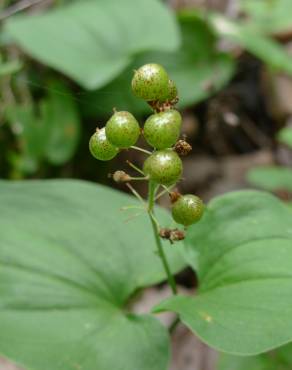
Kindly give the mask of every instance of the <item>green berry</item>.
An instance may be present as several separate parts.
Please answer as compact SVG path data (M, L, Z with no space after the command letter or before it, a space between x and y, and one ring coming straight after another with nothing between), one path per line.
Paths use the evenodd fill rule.
M136 143L139 137L140 133L140 129L139 124L135 118L131 113L124 111L114 112L113 116L108 120L105 128L107 137L110 142L115 146L119 148L128 148Z
M116 147L111 144L106 137L105 128L101 128L103 129L97 129L97 130L91 137L89 143L89 148L91 153L95 158L99 160L106 161L110 160L116 156L119 151Z
M173 80L170 79L168 83L168 95L167 100L172 101L176 99L178 95L178 91L176 86Z
M134 95L147 101L163 101L167 100L169 93L169 78L167 73L164 68L160 65L156 64L146 64L138 69L135 73L132 82L132 88Z
M173 204L172 213L173 219L178 223L187 226L193 224L200 220L203 214L204 210L204 205L201 199L194 195L188 194L179 197L177 201Z
M180 134L181 124L182 120L179 112L175 110L170 110L152 115L146 120L144 127L143 133L146 140L151 146L157 149L163 149L168 148L175 144Z
M150 180L163 185L170 185L176 183L180 179L182 172L182 162L177 153L170 149L166 149L164 150L156 151L148 157L144 163L143 170L145 174L149 176Z

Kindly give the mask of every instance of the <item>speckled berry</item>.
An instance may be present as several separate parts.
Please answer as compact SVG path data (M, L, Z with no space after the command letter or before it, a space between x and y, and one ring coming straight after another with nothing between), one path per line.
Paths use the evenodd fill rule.
M176 86L173 80L170 79L168 83L168 93L167 100L172 101L176 99L177 99L178 95L178 91Z
M170 185L176 183L180 179L182 172L182 162L177 153L170 149L166 149L164 150L156 151L148 157L144 163L143 170L145 174L149 176L150 180L163 185Z
M147 64L141 67L136 71L132 80L132 88L134 95L147 101L157 101L155 100L164 101L168 99L169 93L169 78L167 73L164 68L160 65L152 63L153 64Z
M183 195L179 197L177 201L173 204L172 211L172 217L176 222L185 226L188 226L195 223L200 220L203 214L204 210L204 205L201 199L197 196L190 194L186 194L188 195Z
M91 153L95 158L99 160L106 161L113 159L116 156L119 151L119 149L111 144L106 137L105 128L101 128L103 129L97 129L97 130L91 137L89 143L89 148Z
M146 121L143 130L144 136L147 142L153 147L157 149L163 149L168 148L175 144L178 138L179 138L182 120L179 112L175 110L167 110L167 111L151 115Z
M108 120L105 128L107 137L110 142L115 146L119 148L128 148L136 143L140 134L140 129L139 124L135 118L131 113L124 111L114 112L113 116Z

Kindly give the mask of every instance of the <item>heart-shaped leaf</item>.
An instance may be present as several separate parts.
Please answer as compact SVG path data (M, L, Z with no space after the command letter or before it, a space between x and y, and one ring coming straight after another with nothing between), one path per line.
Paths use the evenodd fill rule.
M124 222L125 217L118 208L134 202L132 198L107 188L79 181L61 181L0 183L0 201L1 205L0 230L0 353L30 369L39 370L138 370L166 370L168 361L168 339L166 331L156 319L148 315L136 316L130 313L126 305L129 298L137 289L164 279L164 274L159 258L154 252L154 242L148 230L150 226L143 216L135 219L129 224ZM167 252L174 272L184 265L178 248L169 248Z
M87 89L94 89L106 84L120 73L132 60L135 53L147 50L158 50L174 51L179 45L179 37L174 17L168 9L159 0L136 0L133 7L133 0L125 0L121 3L114 0L82 0L53 10L45 14L30 16L25 15L12 18L7 23L5 29L7 34L32 56L41 62L62 72L73 79Z
M252 191L242 191L228 194L212 200L202 220L189 229L186 250L189 262L198 272L200 284L198 294L194 297L179 296L165 301L157 307L156 311L171 310L180 314L181 320L209 345L224 352L246 355L260 353L284 344L292 340L292 232L292 211L278 199L269 194Z

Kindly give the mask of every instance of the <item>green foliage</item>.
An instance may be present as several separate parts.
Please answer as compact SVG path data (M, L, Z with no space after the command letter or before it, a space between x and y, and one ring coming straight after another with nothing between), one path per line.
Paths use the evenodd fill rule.
M218 370L290 370L292 366L292 359L291 352L292 348L291 344L280 348L275 351L260 355L256 356L248 357L241 357L224 354L220 356L220 360L218 366Z
M270 191L287 191L292 192L292 169L286 167L280 166L259 166L250 170L247 174L247 181L254 186ZM278 132L277 138L279 142L286 145L292 149L292 129L289 127L285 127Z
M131 313L127 303L136 290L162 280L164 273L159 259L153 252L152 236L147 230L147 223L144 218L135 218L129 228L118 209L133 200L124 194L85 182L64 180L66 181L0 182L1 219L0 224L0 328L0 353L29 369L56 370L104 370L113 369L166 370L168 361L168 340L166 331L158 321L149 315L138 316ZM166 249L173 273L184 266L178 245L176 249ZM164 220L169 219L162 210L159 214Z
M292 10L292 2L289 0L266 0L262 1L246 0L242 0L241 3L241 9L247 13L251 19L253 27L265 33L276 33L283 32L291 30L292 24L291 16Z
M87 89L95 89L104 85L120 74L133 60L134 54L148 50L159 50L172 51L178 47L179 39L176 24L172 15L166 7L157 0L137 0L134 7L132 0L123 0L122 5L114 0L86 0L77 1L40 15L31 16L25 15L15 17L7 21L5 29L7 34L28 53L39 61L67 75Z
M235 67L233 59L227 54L216 51L216 37L204 20L203 20L196 13L192 14L181 14L178 19L181 32L182 42L180 49L174 52L149 52L138 55L132 65L116 79L103 88L95 92L85 95L83 108L86 115L93 116L97 115L106 116L111 111L113 106L119 110L126 109L137 114L142 114L149 113L150 110L146 103L137 100L133 95L130 87L128 81L132 78L133 70L146 63L156 62L163 65L177 86L180 99L178 106L182 108L195 103L202 101L222 88L230 79L234 73Z
M209 19L210 23L218 34L227 38L250 52L270 66L277 70L284 71L292 75L291 57L290 56L281 45L269 37L255 29L252 24L232 21L225 17L214 13Z
M292 307L291 295L292 231L292 211L280 201L269 194L251 191L244 191L224 195L212 201L200 222L190 227L187 235L186 254L188 263L197 271L200 283L196 297L180 296L169 299L157 306L155 311L170 310L177 312L184 323L209 345L219 350L235 354L249 355L263 352L291 341L292 325L291 321Z
M279 131L277 137L278 141L281 143L286 145L292 149L292 128L290 127L285 127Z
M19 153L15 154L15 165L19 171L26 173L31 173L36 172L42 160L46 160L53 165L59 165L64 163L70 159L75 152L78 143L80 127L79 118L76 106L67 87L63 84L59 82L51 82L47 97L43 98L40 102L38 106L31 103L20 105L12 105L6 108L6 116L12 130L15 134L17 138L19 146Z
M265 166L261 167L257 167L250 170L247 175L247 179L249 183L257 187L270 191L277 191L281 190L292 191L292 170L288 168L277 166Z
M0 77L13 74L19 71L22 67L22 63L18 60L14 60L6 62L4 62L0 60Z

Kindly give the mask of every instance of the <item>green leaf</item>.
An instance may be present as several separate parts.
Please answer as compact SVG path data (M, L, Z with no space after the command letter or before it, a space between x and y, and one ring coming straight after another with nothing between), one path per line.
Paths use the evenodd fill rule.
M18 168L25 173L34 173L38 168L40 162L46 159L51 163L55 165L60 165L69 160L75 152L78 142L80 130L80 123L76 105L69 90L63 83L54 81L49 84L48 95L37 105L30 104L9 106L6 110L6 116L13 132L16 136L18 140L21 155L16 158Z
M278 133L277 137L278 141L288 146L292 149L292 128L290 127L284 127L286 128L281 129Z
M249 355L260 353L284 344L292 340L292 297L291 293L292 281L292 211L276 198L269 194L253 191L243 191L228 194L215 199L210 203L202 220L188 230L186 250L187 260L197 271L200 283L196 297L180 296L169 299L157 306L156 311L169 310L177 312L184 323L209 345L221 351L234 354Z
M217 52L215 44L216 38L205 21L201 20L195 12L184 12L179 17L179 22L182 38L182 45L179 51L173 52L149 52L139 55L129 68L116 79L105 87L95 92L89 94L85 96L83 107L84 113L90 116L94 116L98 114L102 116L107 116L109 111L112 111L113 107L129 110L138 114L150 113L151 111L147 104L134 96L131 90L131 86L130 82L133 75L133 70L139 68L142 64L154 62L162 64L167 70L170 76L175 82L178 88L180 101L178 106L182 108L198 102L205 99L219 90L230 80L233 75L235 67L232 58L226 54Z
M247 179L249 183L257 187L270 191L277 191L281 190L292 191L292 170L288 168L283 167L271 166L263 166L261 167L257 167L250 170L247 175Z
M267 0L261 1L247 0L243 0L240 5L243 11L245 11L250 17L249 23L250 21L256 29L258 29L262 32L269 33L275 33L288 31L292 29L292 22L291 18L292 8L292 2L289 0Z
M137 289L163 280L165 276L160 260L154 252L154 239L149 231L150 225L145 215L132 220L130 225L124 222L127 217L119 211L120 207L134 203L133 198L107 188L80 181L60 181L0 182L0 201L1 205L0 230L0 353L29 369L40 370L138 370L166 370L168 361L168 337L165 328L154 318L149 315L137 316L130 313L126 303ZM167 243L167 251L173 273L184 267L179 246L171 249ZM165 220L170 218L161 211L159 217Z
M254 29L251 25L232 21L223 16L214 13L209 19L216 32L220 35L230 39L230 40L244 48L275 69L284 71L292 75L292 70L291 57L285 49L277 42Z
M22 64L19 60L15 60L4 62L3 63L0 59L0 77L16 73L17 72L21 69L23 65Z
M42 120L36 115L35 108L32 104L25 104L23 105L13 105L6 107L5 114L12 131L17 137L20 155L16 156L14 159L15 164L20 171L28 174L33 173L38 169L38 166L43 156L43 152L47 138L47 132Z
M275 362L271 359L268 358L263 355L248 357L242 357L224 354L221 354L217 370L276 370L274 369L281 370L275 367Z
M7 21L5 29L7 34L28 53L39 61L64 73L87 89L93 89L103 86L119 74L124 68L130 64L135 53L151 49L173 51L179 47L179 37L173 15L159 0L137 0L134 7L132 0L123 0L122 4L114 0L82 0L50 11L45 14L31 16L25 15L15 17Z
M291 344L279 348L275 351L266 353L261 355L249 357L242 357L224 354L221 354L218 366L218 370L290 370L292 366L292 348Z
M70 91L64 84L54 81L48 85L49 95L41 103L42 119L47 129L47 141L44 150L44 154L50 163L57 165L61 165L70 159L74 155L78 142L80 134L80 121L76 106Z

